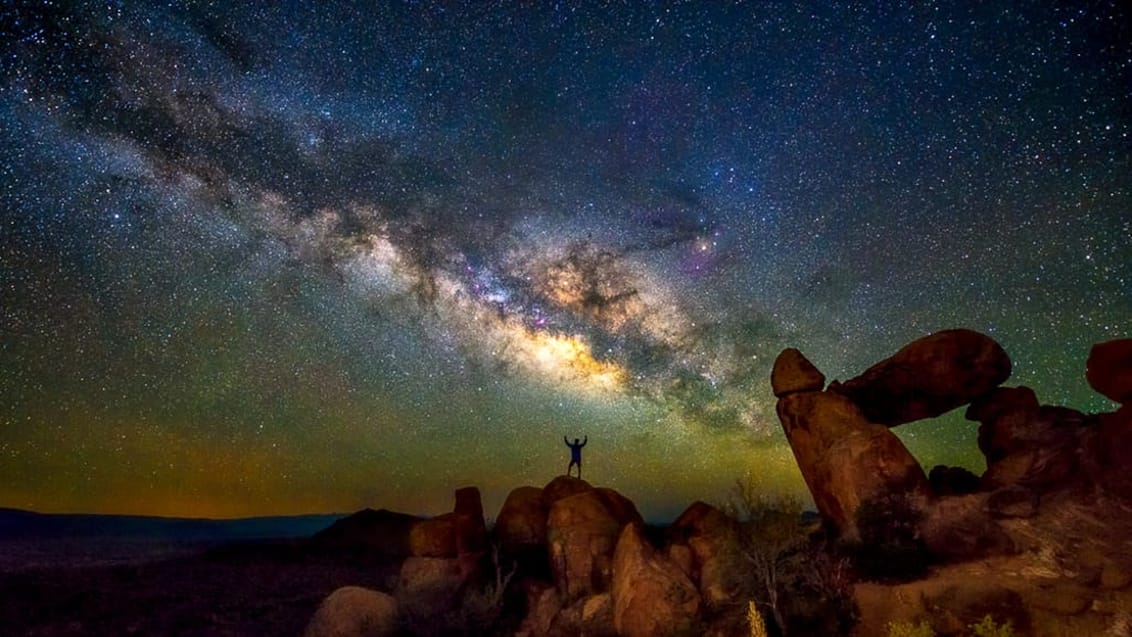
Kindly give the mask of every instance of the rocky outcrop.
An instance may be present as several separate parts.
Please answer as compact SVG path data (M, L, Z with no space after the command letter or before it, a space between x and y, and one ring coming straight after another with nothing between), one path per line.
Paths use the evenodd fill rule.
M1094 345L1089 354L1086 364L1086 378L1091 387L1099 393L1118 403L1125 404L1132 402L1132 337L1108 341Z
M771 378L772 391L778 399L792 393L804 391L820 391L824 388L825 376L798 350L794 348L789 348L782 351L774 362Z
M616 547L613 570L614 575L612 591L614 628L622 637L641 637L690 635L699 622L701 601L698 591L679 567L649 544L642 534L638 524L628 524L622 531Z
M1072 409L1039 405L1033 391L1025 387L998 389L972 404L967 411L967 418L980 421L978 444L987 459L988 468L982 479L985 487L991 489L1017 484L1041 490L1065 486L1077 478L1077 449L1083 428L1092 424L1083 414Z
M970 402L1004 382L1011 374L1011 362L1003 348L991 338L972 330L957 329L938 332L909 343L890 357L874 365L860 375L843 383L832 383L830 389L848 397L859 407L869 421L891 427L920 419L933 417Z
M634 504L612 489L592 489L557 500L551 505L547 523L547 536L551 567L556 585L566 601L571 602L581 597L608 591L612 575L613 551L622 528L630 523L643 521Z
M891 493L927 493L927 479L920 465L894 434L885 427L870 422L853 402L843 395L828 390L788 394L778 401L777 412L804 479L822 516L843 533L855 534L855 514L863 502Z
M463 554L484 552L487 547L487 533L479 491L474 487L467 487L456 490L456 504L453 511L430 519L422 520L413 525L409 533L409 555L417 557L440 557L453 558Z
M399 627L399 615L397 601L388 594L356 586L347 586L335 590L322 602L309 623L304 633L304 637L384 637L396 634Z

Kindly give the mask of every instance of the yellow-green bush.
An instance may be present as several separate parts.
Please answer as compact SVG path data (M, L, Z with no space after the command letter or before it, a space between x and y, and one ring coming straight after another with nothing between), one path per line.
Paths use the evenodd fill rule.
M1015 637L1015 633L1011 624L1008 620L999 625L988 613L979 623L970 625L971 633L972 637Z
M909 622L890 622L888 625L887 637L935 637L936 634L926 620L917 624L913 624Z

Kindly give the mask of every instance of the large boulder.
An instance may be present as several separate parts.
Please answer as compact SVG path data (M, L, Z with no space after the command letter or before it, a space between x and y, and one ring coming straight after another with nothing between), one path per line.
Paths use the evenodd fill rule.
M643 520L633 503L611 489L598 488L560 499L551 506L547 523L547 536L551 567L555 582L567 603L582 597L608 591L612 575L613 552L621 529L627 524Z
M695 583L706 605L710 607L720 607L733 601L742 584L742 575L736 564L742 563L736 530L733 520L714 507L702 502L695 502L677 518L669 528L670 543L668 547L668 555Z
M892 356L877 363L860 375L841 384L833 383L829 388L848 397L859 406L869 421L890 427L917 420L934 417L967 403L1001 384L1011 375L1011 361L1000 345L988 336L970 330L957 329L938 332L909 343Z
M548 510L543 504L542 499L543 489L531 486L523 486L510 491L496 519L493 531L496 540L504 551L510 553L520 552L530 548L544 546L546 542L546 525Z
M1132 402L1132 338L1127 338L1098 343L1091 348L1086 365L1086 378L1091 387L1111 400L1123 404Z
M643 536L639 524L630 524L624 528L617 543L613 569L613 622L618 635L625 637L649 637L669 635L692 635L700 619L700 597L695 587L679 567L653 548Z
M399 626L399 615L397 601L388 594L355 586L347 586L335 590L322 602L306 628L303 637L383 637L396 634Z
M560 475L551 480L542 490L541 496L543 505L548 509L556 502L560 499L588 491L593 490L594 487L584 480L570 476Z
M774 362L771 378L772 390L775 396L779 398L789 394L801 391L821 391L824 387L825 377L800 351L794 348L787 348L781 352Z
M804 479L821 514L842 532L853 535L856 511L863 502L894 493L928 493L927 479L921 466L897 437L885 427L870 422L853 402L841 394L826 391L792 393L778 400L777 412Z

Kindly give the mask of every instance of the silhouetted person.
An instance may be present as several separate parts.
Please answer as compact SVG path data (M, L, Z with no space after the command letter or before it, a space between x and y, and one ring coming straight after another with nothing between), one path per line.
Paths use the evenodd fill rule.
M578 469L578 478L581 479L581 449L588 443L588 434L581 443L576 437L573 443L570 443L564 435L564 443L571 449L571 459L568 466L567 475L569 476L572 468L576 465Z

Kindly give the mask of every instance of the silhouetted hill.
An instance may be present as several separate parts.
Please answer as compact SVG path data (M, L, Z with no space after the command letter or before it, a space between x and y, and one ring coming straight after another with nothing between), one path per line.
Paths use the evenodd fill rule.
M408 538L411 527L422 518L385 509L375 510L367 508L336 521L328 527L314 535L311 543L318 549L342 551L353 551L358 550L371 551L390 556L404 556L408 554Z
M259 517L223 520L116 515L78 514L46 514L22 510L0 508L0 540L30 540L68 538L139 538L184 541L215 541L268 538L308 537L330 526L341 518L344 514L331 514Z

